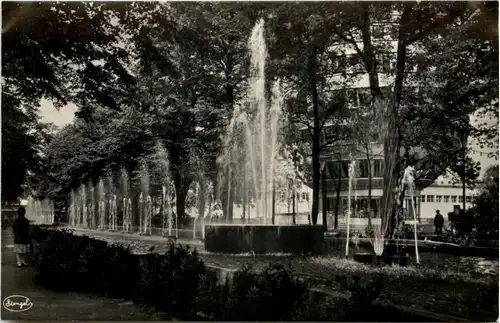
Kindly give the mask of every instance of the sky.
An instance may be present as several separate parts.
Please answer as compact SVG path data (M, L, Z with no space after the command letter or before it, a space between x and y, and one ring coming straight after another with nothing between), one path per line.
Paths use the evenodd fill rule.
M74 104L70 103L70 104L58 110L54 106L51 101L43 99L40 103L39 115L42 117L42 122L49 122L53 123L60 128L72 122L74 118L74 115L77 110L77 108Z

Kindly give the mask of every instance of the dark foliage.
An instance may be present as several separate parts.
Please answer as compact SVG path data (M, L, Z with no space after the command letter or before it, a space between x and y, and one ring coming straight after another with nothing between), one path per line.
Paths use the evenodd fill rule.
M36 271L36 282L46 287L59 290L100 293L133 300L144 305L150 305L174 318L186 320L248 320L252 321L349 319L358 317L360 309L366 309L378 295L382 286L381 279L361 279L357 276L338 278L339 285L350 294L346 299L326 299L320 302L309 299L306 284L293 276L290 270L281 265L268 265L263 271L253 271L248 266L236 272L232 278L221 284L215 272L208 269L195 250L172 244L164 255L152 254L142 256L132 255L129 250L84 236L77 236L68 230L55 230L47 227L33 226L32 237L38 243Z
M138 286L138 291L137 295L140 302L154 305L156 308L177 318L188 319L193 318L192 304L197 295L201 280L207 269L195 249L194 251L187 247L171 245L169 249L164 255L150 254L146 256L142 269L142 274Z
M250 267L246 267L236 272L231 282L227 281L222 285L218 285L216 277L208 275L204 279L196 304L199 309L212 320L247 320L251 321L276 320L290 320L306 299L307 286L291 276L291 272L281 265L270 265L261 272L253 272Z

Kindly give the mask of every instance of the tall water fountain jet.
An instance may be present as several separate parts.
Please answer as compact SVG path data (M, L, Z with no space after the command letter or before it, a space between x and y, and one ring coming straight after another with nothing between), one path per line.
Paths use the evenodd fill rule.
M116 231L117 229L117 196L113 194L113 198L111 204L111 211L110 209L111 215L111 228L109 228L113 231Z
M127 198L123 198L123 231L127 233L133 232L132 231L132 203L131 198L125 199Z
M146 226L147 228L147 219L148 213L146 209L147 205L147 198L149 197L150 185L149 173L146 165L144 161L141 166L139 171L141 192L139 200L139 204L140 210L139 209L140 225L140 230L139 228L140 233L147 233Z
M75 190L72 190L71 193L70 200L71 198L70 208L69 221L70 226L75 227L76 227L77 211L76 207L77 205L76 194Z
M86 185L84 184L83 183L80 187L80 194L82 202L82 214L81 227L85 228L87 227L88 219L88 214L87 195Z
M152 206L152 199L150 195L148 195L146 199L146 205L144 221L144 233L147 234L151 235L152 227L152 211L153 213Z
M95 190L94 186L90 185L89 190L90 190L89 195L90 195L89 214L89 222L88 227L93 229L95 228L96 218L96 211L95 194Z
M415 188L414 177L414 173L415 169L409 165L404 171L403 180L403 185L407 186L410 198L410 202L412 210L414 217L414 239L415 247L416 263L418 264L420 263L420 259L418 251L417 227L417 216L414 203L415 195L414 197Z
M104 230L106 225L105 218L105 198L104 183L102 179L100 179L98 183L97 191L98 201L98 207L97 224L99 229Z
M264 35L264 20L260 19L253 29L248 44L251 55L251 60L247 108L237 108L231 121L229 127L228 135L225 142L225 154L221 159L226 175L225 181L218 182L228 184L228 205L231 201L229 194L239 191L231 187L234 175L246 183L238 183L245 186L247 193L242 194L254 198L258 214L262 219L263 223L267 224L272 212L272 200L273 184L276 174L276 170L279 159L280 144L278 140L282 123L281 98L278 81L272 88L272 102L269 106L266 101L266 90L265 70L267 51ZM243 143L233 142L240 139Z
M349 253L349 247L350 225L350 219L352 210L351 205L351 200L352 192L354 184L355 174L356 161L352 160L349 166L349 170L348 173L349 177L348 192L348 202L347 223L347 232L346 243L345 252L346 258L348 257Z
M122 214L123 219L122 220L123 231L128 232L132 231L131 230L131 224L132 218L131 207L129 211L129 207L128 205L129 193L129 177L127 172L125 168L121 168L121 190L123 198L122 201L123 206L122 204L123 209Z
M139 198L139 231L140 235L143 231L143 225L144 207L144 202L143 193L140 193Z

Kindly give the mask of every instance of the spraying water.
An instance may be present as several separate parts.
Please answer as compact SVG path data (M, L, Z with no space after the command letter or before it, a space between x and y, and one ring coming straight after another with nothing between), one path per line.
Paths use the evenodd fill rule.
M49 200L45 199L41 200L34 199L30 197L27 202L26 209L26 218L29 220L34 222L38 224L50 224L54 222L53 207L53 203Z
M143 226L144 208L144 202L143 193L140 193L139 198L139 233L143 233Z
M415 188L414 179L414 168L410 166L409 166L405 169L403 177L403 185L407 185L410 198L410 202L413 214L414 214L414 233L415 247L416 263L419 264L420 260L418 250L417 227L417 217L415 208L414 203L414 192Z
M348 257L349 253L349 246L350 224L350 219L352 210L351 207L351 197L354 183L356 162L355 160L352 160L349 166L349 171L348 175L349 175L348 197L348 202L347 223L347 234L345 252L346 257Z
M85 184L82 184L80 188L80 195L82 198L82 223L80 224L84 227L87 227L88 219L88 211L86 186Z
M223 157L220 161L225 172L225 180L218 182L228 186L227 206L232 202L231 194L238 192L247 200L254 199L257 215L262 223L267 223L272 214L272 205L273 183L276 176L277 165L280 160L279 154L281 146L278 140L282 123L282 100L279 88L279 82L276 82L272 88L272 101L269 106L266 101L266 87L265 70L267 54L267 49L264 36L264 20L260 19L253 29L248 44L251 58L250 75L248 93L248 104L244 107L236 107L233 117L230 122L225 144L226 149ZM238 178L238 183L234 184L234 178ZM238 184L240 187L231 187Z
M152 199L150 195L148 195L146 199L146 206L144 222L144 233L147 234L151 235L152 225Z
M105 198L104 183L102 179L100 179L98 183L97 195L98 197L98 217L97 215L98 221L98 225L99 229L104 230L105 228L106 223L105 218Z

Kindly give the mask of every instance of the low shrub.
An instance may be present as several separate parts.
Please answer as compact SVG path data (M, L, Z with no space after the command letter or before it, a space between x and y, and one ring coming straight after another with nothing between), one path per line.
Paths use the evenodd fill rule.
M298 309L302 307L306 299L307 290L305 285L291 275L291 271L280 265L269 265L260 272L255 272L249 267L245 267L237 271L231 281L221 285L217 283L217 278L212 275L205 276L200 289L200 293L196 301L196 308L202 311L210 320L233 320L264 321L289 320L296 316Z
M153 305L161 311L168 313L174 317L184 319L193 319L194 315L192 305L198 294L198 290L203 276L207 273L207 269L195 250L179 245L171 245L164 255L152 254L146 255L142 270L141 277L138 283L137 298L139 302Z
M36 265L36 278L38 283L53 289L82 292L95 292L133 300L144 305L150 305L173 318L185 320L237 320L260 321L289 320L324 320L341 319L346 320L356 316L361 309L368 306L381 290L378 279L362 280L357 276L338 278L338 284L349 293L349 299L327 299L319 303L309 300L306 284L294 277L291 270L281 265L269 265L261 271L254 271L249 267L245 267L236 272L232 279L220 284L215 273L207 268L195 250L179 245L171 245L165 254L148 254L140 256L131 254L129 248L113 245L84 236L77 236L70 231L35 228L33 237L39 242L38 254L39 260Z

